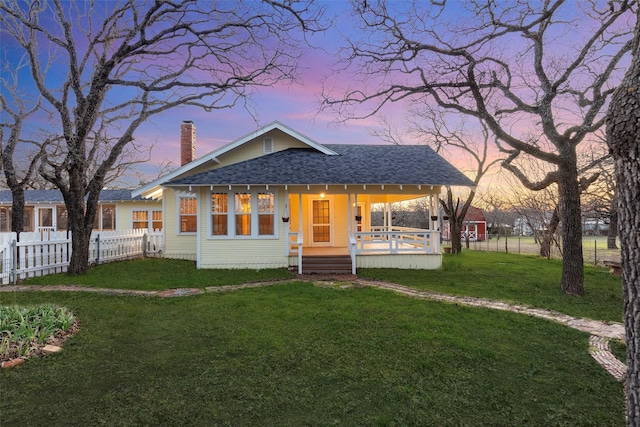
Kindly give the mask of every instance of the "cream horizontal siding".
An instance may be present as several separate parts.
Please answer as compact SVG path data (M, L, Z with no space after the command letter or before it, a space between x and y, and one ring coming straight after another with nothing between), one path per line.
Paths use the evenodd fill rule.
M165 250L164 256L168 258L176 258L196 261L197 245L197 235L182 235L178 234L178 221L177 198L177 192L169 188L165 188L163 193L164 203L164 228Z
M274 151L281 151L290 148L308 148L307 145L292 137L276 129L247 142L241 146L224 154L219 157L220 165L216 167L224 166L259 157L264 155L263 146L263 140L266 138L273 138L274 146Z
M267 268L288 268L288 257L285 253L285 245L286 225L281 218L284 211L285 197L284 188L270 188L270 191L277 192L277 206L275 214L275 219L278 235L274 238L213 238L209 237L210 229L210 192L207 188L200 191L202 203L199 207L200 220L199 224L200 248L198 264L200 268L262 269Z
M133 211L148 211L150 219L152 211L162 211L163 209L161 200L142 200L138 201L131 201L115 202L116 208L116 230L125 230L132 229L133 225ZM108 201L101 204L110 204Z
M432 270L441 268L442 264L442 256L438 254L429 255L421 254L396 254L392 255L361 255L356 257L357 268L385 268L408 269L417 269Z
M245 240L231 239L223 240L210 240L202 244L202 249L200 263L200 268L234 268L243 269L248 268L253 269L276 268L281 268L288 267L288 257L284 253L284 243L278 239L267 240L249 239Z

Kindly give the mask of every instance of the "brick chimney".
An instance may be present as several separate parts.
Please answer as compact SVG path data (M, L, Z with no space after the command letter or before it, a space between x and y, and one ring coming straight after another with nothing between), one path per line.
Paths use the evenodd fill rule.
M196 129L196 128L192 121L185 120L181 124L180 129L181 135L180 139L181 167L190 162L195 160Z

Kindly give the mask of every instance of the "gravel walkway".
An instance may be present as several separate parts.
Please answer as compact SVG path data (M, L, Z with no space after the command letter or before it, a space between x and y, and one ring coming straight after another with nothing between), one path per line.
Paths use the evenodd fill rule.
M475 307L514 312L557 322L591 335L589 342L589 354L615 378L620 381L624 379L626 366L613 355L609 347L609 340L615 339L624 341L625 337L624 327L621 323L605 322L584 318L575 318L559 312L480 298L456 296L428 291L422 291L394 283L379 281L359 279L354 276L339 276L325 277L312 276L308 277L297 277L296 281L321 281L332 280L336 282L350 282L362 286L367 286L392 291L413 298L425 299ZM205 292L225 292L243 289L291 283L291 280L241 284L230 286L207 287L206 290L195 288L188 288L172 289L161 291L143 291L120 289L97 288L73 286L1 286L0 292L45 292L54 291L77 292L88 292L120 296L171 297L178 297L201 294Z

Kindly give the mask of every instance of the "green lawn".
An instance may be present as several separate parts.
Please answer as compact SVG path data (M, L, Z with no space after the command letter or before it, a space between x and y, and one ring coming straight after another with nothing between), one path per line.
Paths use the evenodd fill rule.
M548 321L511 313L413 299L373 288L339 289L292 281L281 285L177 298L124 297L84 293L48 292L0 293L0 304L32 305L47 302L70 308L80 319L80 332L65 344L63 353L28 360L24 365L0 372L0 411L3 425L150 425L262 426L266 425L443 426L583 425L615 426L624 424L623 387L588 355L588 335ZM361 270L359 275L452 294L481 296L546 307L574 315L620 321L622 309L620 278L611 278L605 269L585 269L587 295L582 298L564 297L558 287L561 264L533 257L467 251L459 256L446 256L442 271ZM286 270L240 271L195 270L192 262L149 259L101 265L84 276L55 275L28 280L32 284L74 284L100 287L156 290L179 287L203 287L291 277Z
M274 425L354 426L453 425L532 426L575 425L616 426L624 424L623 388L588 355L587 335L547 321L514 314L415 300L372 288L339 289L316 287L309 283L294 283L225 293L166 299L74 293L26 293L0 294L2 304L28 304L51 302L71 308L80 319L81 331L66 344L63 353L30 360L22 366L0 372L0 409L3 425L157 425L257 426Z
M389 269L366 269L358 272L360 277L372 278L390 281L424 290L429 290L451 294L486 298L526 304L532 306L551 309L577 317L586 317L600 320L622 322L623 314L623 302L621 277L610 276L608 269L585 266L585 296L578 298L565 295L560 290L560 282L562 263L558 260L547 260L535 256L476 251L463 251L462 255L444 255L442 270L435 271L413 270L400 271Z
M43 285L73 285L119 289L160 290L189 287L194 288L203 288L211 286L234 285L251 282L292 278L291 274L285 269L245 270L227 270L195 269L195 262L172 259L147 258L127 261L108 263L91 268L85 275L73 276L62 274L36 277L25 280L22 284Z

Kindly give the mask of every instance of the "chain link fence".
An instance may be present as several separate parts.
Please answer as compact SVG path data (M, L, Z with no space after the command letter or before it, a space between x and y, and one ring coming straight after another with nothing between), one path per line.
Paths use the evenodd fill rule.
M530 236L520 236L492 234L484 236L486 240L478 241L469 241L469 249L474 250L536 255L540 255L540 244L535 241L534 237ZM620 261L620 249L611 250L607 248L607 236L589 236L583 238L583 258L585 264L600 266L604 266L604 261ZM558 259L562 259L562 254L561 249L562 245L560 236L556 236L556 241L551 248L551 258ZM463 248L467 247L464 238L462 244Z

